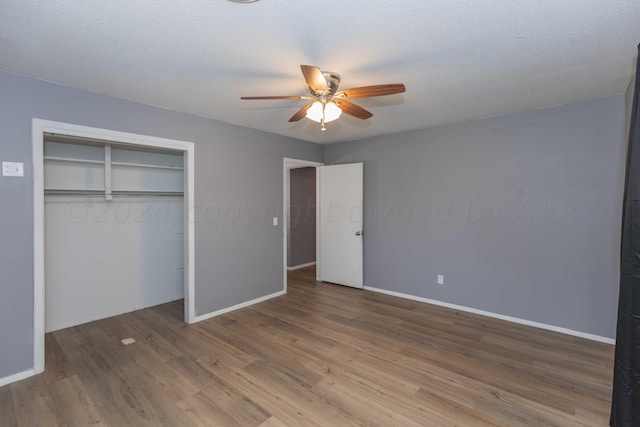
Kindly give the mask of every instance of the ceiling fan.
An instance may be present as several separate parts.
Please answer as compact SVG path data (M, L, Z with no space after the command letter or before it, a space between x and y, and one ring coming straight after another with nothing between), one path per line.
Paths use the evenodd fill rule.
M321 124L321 131L326 130L325 124L339 118L342 112L363 120L369 118L374 115L365 109L350 102L349 99L371 97L403 93L406 89L404 84L388 84L359 87L337 91L341 76L333 72L323 71L318 67L309 65L301 65L301 69L311 95L299 96L263 96L241 97L242 100L271 100L294 99L313 100L302 108L290 118L288 122L296 122L306 117Z

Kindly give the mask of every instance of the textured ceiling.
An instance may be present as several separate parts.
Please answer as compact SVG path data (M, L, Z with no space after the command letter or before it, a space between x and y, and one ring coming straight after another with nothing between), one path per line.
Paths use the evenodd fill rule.
M0 0L0 69L101 93L306 140L325 143L351 140L622 93L630 80L640 35L640 0L411 0L397 1L357 0L266 0L245 4L221 0ZM341 88L375 84L403 82L407 88L406 94L353 101L374 113L374 118L364 121L344 116L321 133L319 125L306 119L293 124L286 121L305 101L240 101L240 95L303 95L306 88L298 65L311 64L342 75Z

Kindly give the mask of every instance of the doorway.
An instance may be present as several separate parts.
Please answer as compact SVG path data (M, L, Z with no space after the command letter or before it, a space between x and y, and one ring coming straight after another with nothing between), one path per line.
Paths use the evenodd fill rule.
M311 266L316 263L316 168L312 167L290 169L289 218L287 247L288 253L288 259L287 266L289 271Z
M317 195L318 215L317 228L318 232L317 243L317 261L316 280L362 289L364 285L363 276L363 178L363 163L348 163L317 167Z
M165 149L180 153L184 156L183 207L183 228L184 306L184 321L192 324L195 319L194 245L195 235L194 206L194 144L190 142L160 138L143 135L121 132L57 122L34 119L32 125L33 173L34 198L34 373L44 372L45 333L45 231L44 208L45 204L44 191L44 147L45 135L63 135L69 138L77 138L98 141L107 141L115 143L119 146L135 149Z
M291 203L291 172L295 170L310 170L307 168L312 168L312 172L315 177L315 168L323 165L323 163L288 158L284 158L283 161L283 255L283 290L287 292L287 274L290 267L301 267L314 265L308 261L304 263L296 262L296 257L291 255L291 245L290 232L292 225L300 225L300 220L307 216L309 206L305 204L301 205L297 202L298 208L293 210L294 218L292 214ZM313 228L313 233L317 233L315 224Z
M291 171L300 168L314 168L316 173L316 219L315 223L316 241L315 260L316 280L331 283L358 288L364 288L363 270L363 163L356 163L325 166L321 163L285 158L283 165L283 291L287 292L287 282L289 242L289 231L292 222L291 213Z

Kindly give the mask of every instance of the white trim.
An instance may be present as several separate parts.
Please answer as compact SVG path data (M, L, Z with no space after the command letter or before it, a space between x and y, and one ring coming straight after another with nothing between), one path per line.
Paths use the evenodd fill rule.
M35 118L32 123L32 155L34 211L34 302L33 306L34 312L34 363L33 368L35 375L44 371L45 341L44 285L44 184L43 133L44 123Z
M52 133L117 142L126 144L177 150L185 153L185 227L186 231L185 236L185 322L192 324L195 320L195 234L194 147L194 143L190 142L129 133L33 118L32 123L32 148L33 170L34 212L34 369L35 374L43 372L45 348L44 342L45 326L44 303L44 178L43 133Z
M36 373L34 369L30 369L26 371L25 371L5 377L1 378L0 379L0 387L15 382L25 379L32 376L36 375Z
M311 262L294 266L288 267L287 268L288 271L300 269L314 265L316 265L316 264L315 260L314 262Z
M279 291L274 293L261 297L225 308L209 313L198 316L195 318L195 322L199 322L233 311L240 309L277 297L287 294L285 291Z
M321 277L320 273L321 257L321 241L320 234L321 222L321 218L322 212L320 204L320 192L321 168L316 168L316 261L317 265L316 270L316 281L320 282Z
M519 318L498 314L486 311L449 303L439 301L398 292L368 286L364 286L365 290L376 292L410 300L436 305L452 309L471 313L533 327L587 339L604 343L615 345L615 339L591 334L551 325Z
M290 170L305 167L316 167L323 166L325 163L311 161L288 158L284 157L283 160L283 215L282 219L283 237L283 292L287 293L287 265L288 261L287 257L288 253L288 247L287 243L288 239L289 217L290 191Z
M185 281L187 290L184 303L185 307L185 322L194 324L196 316L195 301L196 297L195 292L195 197L195 151L192 143L192 147L185 152L185 162L184 167L185 171L185 185L184 192L186 196L184 205L185 213L185 221L187 225L187 233L184 234L185 244L185 264L184 262Z

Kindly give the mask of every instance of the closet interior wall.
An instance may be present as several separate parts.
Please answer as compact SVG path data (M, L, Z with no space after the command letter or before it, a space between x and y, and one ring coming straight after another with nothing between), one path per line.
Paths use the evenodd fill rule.
M182 152L159 150L52 135L46 135L44 145L45 213L45 328L48 332L179 299L184 297L184 160Z

